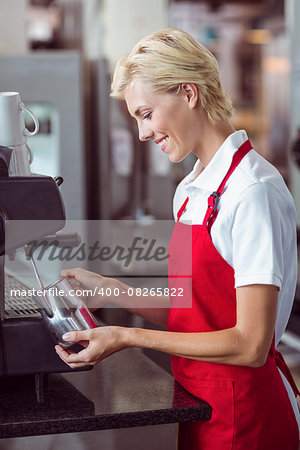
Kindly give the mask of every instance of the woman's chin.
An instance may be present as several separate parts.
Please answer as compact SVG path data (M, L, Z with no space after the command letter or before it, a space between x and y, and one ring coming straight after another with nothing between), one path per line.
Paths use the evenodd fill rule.
M184 160L187 155L180 155L175 153L171 153L167 156L169 156L169 160L173 163L178 163Z

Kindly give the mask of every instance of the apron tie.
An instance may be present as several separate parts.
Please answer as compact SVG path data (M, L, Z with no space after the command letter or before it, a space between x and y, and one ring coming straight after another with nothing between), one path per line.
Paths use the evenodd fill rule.
M277 350L275 350L275 361L277 366L284 375L288 381L294 393L295 397L299 396L300 394L299 390L288 367L281 353Z
M177 223L180 219L180 218L184 211L189 200L189 197L187 197L182 205L179 210L177 214Z

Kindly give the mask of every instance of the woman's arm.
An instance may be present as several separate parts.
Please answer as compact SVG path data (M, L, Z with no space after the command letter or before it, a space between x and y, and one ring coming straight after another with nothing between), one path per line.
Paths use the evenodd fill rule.
M134 329L129 333L133 336L131 342L133 346L152 348L193 359L210 362L250 366L257 367L265 364L274 333L277 308L278 289L274 286L266 285L254 285L237 288L237 324L232 328L212 332L194 333L169 333L146 330Z
M252 285L237 288L237 323L233 328L210 332L196 333L181 333L121 327L102 327L86 331L69 333L67 340L81 342L88 341L87 347L77 354L70 353L59 346L56 349L60 357L73 368L89 364L94 365L109 355L125 348L134 347L149 348L180 356L197 360L219 363L258 367L265 363L274 333L277 308L278 287L270 285Z
M86 296L84 300L90 310L94 311L106 304L113 304L121 307L141 317L145 320L166 329L168 316L170 300L168 296L160 295L144 297L136 294L136 289L125 284L116 279L102 276L96 273L85 270L81 268L62 270L60 275L70 280L75 280L76 284L72 283L76 293L76 288L80 291L84 290L92 292L92 295ZM148 303L147 307L143 307L143 302L145 298ZM104 294L108 292L113 292L110 296ZM114 289L119 295L113 295ZM151 303L149 308L149 299Z

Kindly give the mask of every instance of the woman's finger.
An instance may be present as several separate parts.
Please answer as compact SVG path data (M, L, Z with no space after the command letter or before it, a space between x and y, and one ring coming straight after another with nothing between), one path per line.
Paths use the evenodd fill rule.
M55 350L62 360L72 368L81 367L89 365L94 365L99 361L93 360L89 360L88 356L88 352L85 349L78 353L70 353L58 345L59 346L55 346Z
M71 269L65 269L61 270L61 276L64 278L75 278L82 269L80 268L75 268Z
M77 331L71 331L67 333L65 333L62 337L65 342L80 342L89 341L92 339L93 335L93 330L96 330L96 328L92 329L89 329Z

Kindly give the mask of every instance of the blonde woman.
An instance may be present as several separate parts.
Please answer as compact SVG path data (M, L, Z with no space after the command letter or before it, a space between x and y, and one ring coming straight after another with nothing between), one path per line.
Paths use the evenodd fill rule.
M294 297L297 273L295 210L292 198L282 178L276 169L255 152L244 130L235 131L231 123L232 105L220 82L217 61L211 53L186 33L175 29L167 29L156 32L140 41L126 58L119 61L115 70L112 86L112 96L126 101L128 112L136 119L141 141L152 139L173 163L181 161L192 151L198 159L192 171L178 186L174 199L174 216L176 222L170 244L171 260L183 259L182 250L187 236L192 235L192 308L167 307L162 309L130 309L146 319L167 327L167 331L159 331L121 327L107 327L69 334L66 339L89 342L87 347L78 354L71 354L57 345L57 351L61 358L73 368L88 364L95 364L111 354L128 347L150 348L171 354L174 378L190 392L212 405L212 419L206 423L195 422L179 425L179 448L184 450L203 449L287 449L294 450L298 448L299 433L298 429L299 413L295 398L299 393L284 362L275 348L281 337L288 321ZM63 271L64 276L75 279L87 286L120 286L121 282L79 269ZM122 299L116 297L115 302L122 304ZM170 274L175 270L170 263Z

